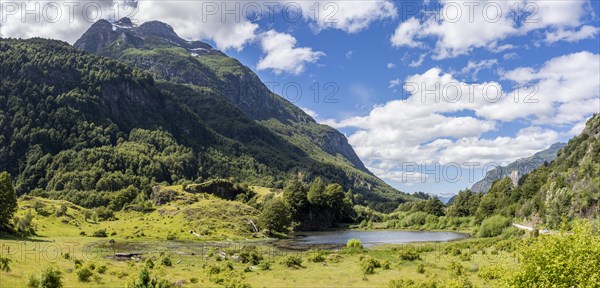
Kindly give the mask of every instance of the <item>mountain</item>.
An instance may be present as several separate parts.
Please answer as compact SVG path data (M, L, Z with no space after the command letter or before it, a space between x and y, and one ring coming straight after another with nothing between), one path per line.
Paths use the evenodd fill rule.
M595 114L588 120L584 129L580 134L569 141L563 148L559 150L555 159L550 163L542 165L519 179L516 186L509 177L494 181L488 193L473 196L480 199L475 215L477 219L482 220L495 214L524 219L535 225L543 223L547 227L554 229L560 228L562 224L579 218L592 219L600 217L600 114ZM467 190L464 194L473 193Z
M137 27L124 19L114 24L102 20L96 22L75 45L98 56L76 49L64 42L40 39L20 40L0 38L0 65L2 90L0 95L0 170L7 170L14 176L19 194L33 192L51 195L90 207L106 206L114 193L122 193L124 198L136 196L124 190L129 186L147 192L154 183L172 184L214 178L226 178L255 185L280 188L284 181L298 176L308 181L318 177L340 184L346 189L363 196L364 204L385 210L413 198L390 187L367 170L342 134L330 127L318 124L301 110L269 90L252 71L235 60L201 42L189 42L178 37L168 25L158 22L145 23Z
M548 163L555 159L558 151L566 145L565 143L554 143L549 148L536 153L533 156L519 159L505 166L499 166L487 172L484 178L471 186L471 191L486 193L491 187L493 182L507 177L511 178L514 183L515 183L524 175L529 173L545 163Z

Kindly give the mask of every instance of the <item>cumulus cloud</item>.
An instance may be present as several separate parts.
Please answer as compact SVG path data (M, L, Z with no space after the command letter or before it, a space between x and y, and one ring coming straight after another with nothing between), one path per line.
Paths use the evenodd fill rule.
M279 74L285 72L297 75L304 71L306 63L314 63L321 57L325 55L323 52L315 51L308 47L296 47L297 40L290 34L278 32L274 30L269 30L262 35L260 41L262 50L266 55L260 59L257 65L258 70L272 69L274 73Z
M395 181L403 177L402 163L444 164L457 163L462 166L470 162L503 164L530 155L551 145L567 135L574 135L582 129L585 119L598 112L600 105L600 83L588 79L600 79L600 55L587 52L579 52L550 59L538 68L524 67L502 72L503 81L515 83L532 83L537 86L536 103L526 103L523 98L515 102L514 93L529 93L524 85L513 89L513 84L506 87L497 82L465 83L439 68L432 68L423 73L409 76L403 81L403 87L407 94L406 100L394 100L374 107L368 115L348 118L338 121L329 121L330 125L339 128L349 128L354 131L348 138L359 156L372 171L383 178ZM512 121L518 121L525 126L513 135L486 136L490 132L500 129ZM562 133L558 131L573 127L570 131ZM465 71L473 71L468 65Z
M338 29L350 33L357 33L369 27L374 22L379 20L392 19L397 18L397 10L393 2L388 0L381 0L359 1L350 0L342 1L332 1L319 0L315 1L279 1L285 4L292 5L301 9L303 17L317 32L326 29Z
M587 0L557 1L526 0L522 2L498 1L487 0L469 1L441 0L442 8L421 21L413 17L401 22L390 40L392 46L397 47L427 48L422 39L434 38L435 44L433 58L438 59L451 58L466 54L475 48L485 48L494 52L499 52L513 48L512 45L502 45L498 43L510 36L524 35L531 31L542 29L547 29L547 41L576 41L594 36L593 27L582 27L579 31L572 30L581 25L583 20L587 13ZM528 15L522 19L516 19L514 11L519 15Z

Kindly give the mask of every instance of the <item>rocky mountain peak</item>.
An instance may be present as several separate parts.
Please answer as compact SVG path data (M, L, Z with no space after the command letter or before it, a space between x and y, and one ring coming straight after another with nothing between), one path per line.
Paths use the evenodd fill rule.
M122 18L113 24L119 27L126 28L133 28L134 26L134 25L129 17L126 17Z

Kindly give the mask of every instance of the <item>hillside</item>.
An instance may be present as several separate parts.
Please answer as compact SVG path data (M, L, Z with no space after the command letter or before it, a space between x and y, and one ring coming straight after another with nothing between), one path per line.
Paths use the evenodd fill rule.
M377 202L389 202L391 206L410 197L398 192L340 155L333 157L315 145L304 146L305 142L294 142L248 116L223 96L222 92L214 91L220 86L208 87L155 80L155 76L133 66L78 50L63 42L39 39L23 40L2 39L0 53L3 90L0 99L0 170L9 172L15 177L18 194L31 192L67 195L73 202L85 198L92 207L107 205L108 194L122 190L130 186L147 193L155 182L169 184L213 178L228 178L266 187L280 186L288 179L302 174L307 180L320 176L362 195L373 205ZM298 122L292 122L294 126L283 126L301 135L301 131L291 128L303 126ZM311 122L315 131L331 129ZM93 191L98 195L92 198L84 195ZM342 135L333 129L332 135ZM306 140L305 136L291 136Z
M179 37L168 24L156 21L148 22L135 27L129 19L125 18L113 24L104 20L97 21L73 46L94 53L111 57L146 70L158 79L170 82L162 87L176 95L181 95L180 100L200 115L206 113L206 106L196 101L198 90L205 97L209 97L218 101L226 101L242 111L244 115L276 135L300 149L319 164L311 167L319 175L323 175L333 170L344 170L344 175L326 175L331 179L347 187L354 186L362 190L369 198L383 196L388 199L398 198L398 194L394 189L372 175L364 166L343 135L333 128L316 123L311 117L282 97L271 92L250 69L207 44L199 41L187 41ZM172 83L187 85L187 92L196 91L194 95L187 93L181 93L181 87ZM310 180L314 175L307 175Z
M560 228L561 223L580 218L594 219L600 217L600 114L596 114L587 121L585 129L577 136L570 140L565 147L559 150L556 159L548 165L543 165L519 179L518 185L514 186L510 178L495 181L490 190L482 196L477 211L476 216L481 219L494 214L500 214L510 217L517 217L531 222L535 225L541 224L554 229Z
M557 152L567 144L563 143L554 143L549 148L536 153L530 157L519 159L505 166L499 166L487 172L484 178L472 185L471 190L475 192L487 192L491 187L494 181L507 177L513 177L517 180L545 163L549 163L556 158Z

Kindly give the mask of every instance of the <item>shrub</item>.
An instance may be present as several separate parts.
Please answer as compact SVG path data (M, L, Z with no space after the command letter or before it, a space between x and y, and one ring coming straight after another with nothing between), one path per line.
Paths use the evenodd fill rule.
M520 268L510 280L510 284L517 287L598 287L598 279L600 279L600 256L600 234L591 227L590 222L576 223L572 232L563 232L551 235L541 235L536 238L530 238L531 242L523 245L519 251Z
M172 265L171 259L167 256L167 257L162 258L161 263L163 265L169 267L173 266Z
M325 257L322 252L318 251L312 251L308 256L308 261L316 263L324 262L325 261Z
M327 261L331 262L332 263L338 263L342 257L341 255L337 254L333 253L335 254L331 254L326 257Z
M98 267L97 272L100 274L104 274L107 270L108 269L106 265L102 265Z
M425 272L425 268L424 263L423 265L422 263L417 266L417 271L419 274L423 274Z
M152 259L151 258L147 258L145 262L145 267L150 268L148 269L153 269L155 265Z
M350 248L361 249L363 248L363 244L362 243L359 239L353 238L354 239L349 239L347 242L346 247Z
M78 280L81 282L88 282L90 278L93 274L91 270L86 267L85 267L78 269L77 272L76 272Z
M108 237L106 230L107 229L102 229L95 231L92 235L93 237L97 237L101 238Z
M106 207L99 207L94 209L95 213L95 214L99 220L104 221L109 220L113 220L115 219L113 211Z
M261 262L258 266L259 269L266 271L266 270L270 270L271 268L271 262L265 261L266 262Z
M375 269L381 267L381 263L378 260L368 256L361 259L361 269L363 273L363 275L370 275L375 273Z
M297 268L302 267L302 260L300 256L290 255L286 256L279 262L283 265L289 268Z
M479 230L478 235L480 237L493 237L497 236L501 234L505 227L509 226L511 221L509 218L499 215L495 215L485 219L482 223Z
M455 276L460 276L465 274L465 268L460 263L453 261L451 261L448 270L449 268L450 273Z
M27 285L28 288L40 288L40 280L36 277L34 275L30 275Z
M490 266L485 266L481 267L477 275L481 278L485 280L494 280L499 279L503 277L507 271L505 266L497 265L488 265Z
M199 278L193 277L189 279L190 281L190 283L194 284L198 283L199 280L197 279Z
M56 267L52 266L47 266L42 272L40 277L38 278L34 276L30 276L27 286L30 288L63 288L62 281L62 275L60 271Z
M410 261L412 261L420 259L420 254L414 247L410 246L407 246L399 250L398 254L401 260Z
M168 281L164 279L152 278L148 269L144 268L133 282L128 285L128 288L169 288L175 286Z
M260 263L263 259L262 255L261 255L257 252L255 248L247 248L245 246L239 254L239 256L240 262L245 263L249 263L253 265L256 265Z
M12 260L6 257L0 257L0 271L9 272L11 271L10 266L10 262L12 262Z

